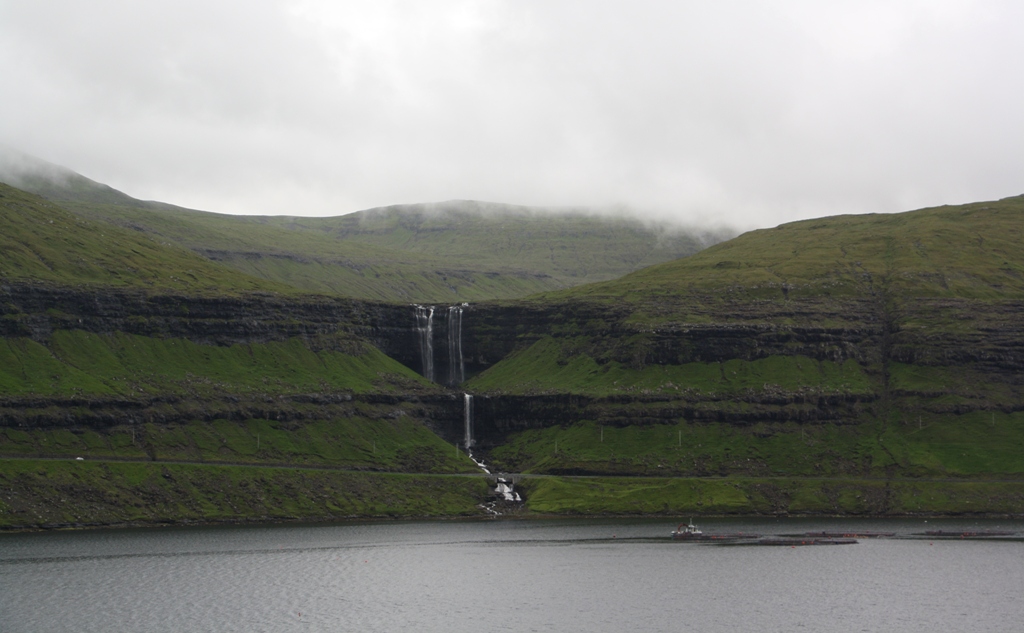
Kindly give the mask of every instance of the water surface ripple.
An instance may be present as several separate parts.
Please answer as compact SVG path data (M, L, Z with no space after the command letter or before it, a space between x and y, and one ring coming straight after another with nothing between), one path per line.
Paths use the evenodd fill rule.
M1024 613L1019 594L1024 584L1024 543L1014 540L868 539L843 547L723 547L671 542L672 520L534 520L520 521L366 523L333 525L89 531L0 535L0 632L210 631L214 632L331 631L646 631L651 632L784 631L1020 631ZM700 524L707 531L798 533L805 531L897 531L1007 529L1024 533L1024 524L1005 521L937 521L709 520Z

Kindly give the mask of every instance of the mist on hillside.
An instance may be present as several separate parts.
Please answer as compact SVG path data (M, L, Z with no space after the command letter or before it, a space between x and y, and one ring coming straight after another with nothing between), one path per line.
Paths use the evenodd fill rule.
M315 217L327 221L336 220L359 230L374 230L401 223L409 228L422 229L426 223L435 228L456 228L470 218L526 223L517 227L522 229L533 220L591 220L599 224L620 227L639 227L657 235L659 248L675 240L686 239L702 248L734 237L739 231L727 225L702 225L683 222L664 215L651 216L640 210L620 205L611 207L557 206L530 206L473 200L450 200L446 201L390 205L352 212L331 217L295 215L296 209L288 209L288 216L298 220ZM0 182L56 200L87 199L91 201L121 204L139 202L125 194L68 169L0 144ZM175 201L161 201L171 205Z
M0 144L0 182L16 187L23 188L42 182L60 186L68 186L77 174L66 168L53 164L6 146Z
M621 227L636 227L657 234L660 243L685 236L705 247L735 237L740 231L724 224L704 225L690 223L664 216L648 216L640 210L623 206L605 207L590 207L530 206L471 200L448 200L450 201L391 205L359 211L348 215L363 230L379 229L394 223L401 223L411 228L422 228L425 223L438 228L443 226L453 228L470 219L493 220L515 223L537 219L560 220L581 220Z
M64 203L70 202L127 205L145 204L109 186L92 180L65 167L53 164L11 148L0 145L0 182L4 183L57 202Z

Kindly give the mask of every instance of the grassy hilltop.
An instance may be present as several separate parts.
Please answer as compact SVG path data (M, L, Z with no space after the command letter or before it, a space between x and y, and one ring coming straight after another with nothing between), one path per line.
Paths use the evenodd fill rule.
M242 274L201 257L186 249L157 241L121 227L84 218L42 198L0 183L0 279L15 282L144 289L153 291L219 294L262 291L291 292L287 286Z
M501 204L454 200L441 203L390 206L329 218L268 217L260 221L304 234L327 235L345 244L370 246L376 249L438 259L452 271L453 283L457 284L459 275L476 269L543 280L546 285L562 288L611 279L652 264L691 254L722 238L724 233L707 232L698 234L669 226L649 226L630 219L589 214L584 210L535 208Z
M898 214L842 216L802 221L751 232L712 247L696 256L654 266L606 283L593 284L548 296L553 300L570 297L628 301L633 304L686 301L690 297L713 293L723 300L735 296L771 300L824 297L860 296L873 292L894 296L945 297L1003 300L1024 295L1024 261L1021 256L1024 239L1024 195L997 201L926 209Z
M647 225L635 220L590 214L586 210L544 209L469 201L392 206L327 218L284 216L236 216L192 210L157 202L142 201L65 169L0 147L0 181L43 196L78 215L138 232L162 244L173 244L240 273L307 292L329 293L364 299L410 302L459 302L511 298L613 278L651 264L689 255L730 235L727 230L695 231L676 227Z

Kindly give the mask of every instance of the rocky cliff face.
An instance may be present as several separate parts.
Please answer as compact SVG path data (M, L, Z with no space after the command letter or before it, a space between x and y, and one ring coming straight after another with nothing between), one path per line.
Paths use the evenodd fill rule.
M891 361L932 367L962 366L1002 375L1007 379L1020 379L1024 368L1024 301L1014 300L987 301L947 298L925 298L903 300L894 309L894 329L889 352Z
M653 323L630 321L632 311L623 306L581 302L544 305L476 305L467 311L464 350L475 374L498 362L516 349L524 347L545 335L567 338L585 338L591 350L618 361L637 365L724 361L732 359L753 360L779 354L802 355L811 358L841 362L846 359L855 359L866 363L877 362L885 324L873 301L848 300L840 302L805 302L722 305L709 310L698 303L679 311L691 314L691 320L673 319ZM692 314L701 307L703 314Z
M249 397L228 396L199 405L182 395L162 394L129 398L5 398L0 413L7 425L109 425L125 419L166 423L193 420L260 418L297 421L319 416L346 416L357 403L406 402L414 413L449 442L460 442L464 434L462 389L475 392L474 435L479 447L495 446L516 431L566 425L585 420L611 426L671 424L681 420L747 426L763 423L835 424L846 425L910 415L1024 410L1024 303L956 299L871 297L729 302L713 297L669 306L653 303L642 310L595 302L475 304L460 309L458 346L450 344L454 323L448 306L436 306L431 326L434 379L440 385L452 384L456 365L470 383L430 392L399 387L386 394L310 393ZM157 338L179 338L214 346L300 339L311 349L347 349L365 340L416 372L424 373L423 322L417 321L416 306L309 296L254 295L230 297L151 296L139 292L10 284L0 287L0 335L44 342L57 330L80 330L102 334L122 332ZM594 389L586 386L518 391L497 386L475 391L473 378L546 337L564 347L561 365L578 356L592 359L598 368L614 367L633 372L797 357L837 366L852 360L862 371L868 386L845 389L819 385L794 385L783 376L729 391L675 385L675 391L641 386Z
M27 336L37 341L45 341L54 330L75 329L104 334L123 332L147 336L184 338L201 344L228 345L239 343L278 341L298 337L314 345L325 336L341 333L369 340L388 354L410 365L414 360L415 338L410 326L413 320L411 307L322 296L304 295L293 297L274 295L214 296L210 297L144 293L132 290L72 288L34 284L6 284L0 287L0 336Z
M728 392L690 389L683 383L674 391L640 386L593 388L581 383L560 394L541 389L510 391L492 383L476 398L477 436L481 446L500 444L509 433L586 420L609 426L712 422L749 426L760 423L836 424L845 425L945 414L965 415L974 412L1024 412L1024 306L1020 302L878 296L861 298L746 301L733 303L707 298L668 308L659 320L655 307L634 318L639 311L593 303L503 306L477 305L467 312L464 349L475 374L495 364L516 350L524 350L542 337L551 337L564 349L558 365L569 365L577 356L595 360L595 377L608 366L639 372L677 368L690 364L723 367L734 360L749 363L784 358L810 359L836 368L852 360L866 381L857 387L798 384L789 375L766 376L764 382Z
M314 352L332 351L360 355L368 342L409 367L419 370L421 364L413 307L400 305L310 296L296 298L268 295L213 297L150 295L135 291L57 287L34 284L8 284L0 287L0 335L10 340L30 340L46 346L56 333L74 331L105 335L124 333L161 340L184 340L204 346L224 347L301 340L304 347ZM411 415L454 443L462 437L462 398L438 388L428 388L398 376L378 375L378 388L362 393L324 387L298 392L293 388L256 389L221 386L204 375L206 368L197 364L185 379L173 381L173 389L146 388L119 393L81 393L77 390L34 393L26 390L0 395L0 420L4 426L104 428L122 424L169 424L195 421L264 419L299 425L305 420L343 418L355 415L388 415L390 405L398 415Z

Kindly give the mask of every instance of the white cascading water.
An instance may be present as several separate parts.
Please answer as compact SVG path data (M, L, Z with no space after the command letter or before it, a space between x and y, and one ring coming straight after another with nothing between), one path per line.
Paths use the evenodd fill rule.
M499 477L497 480L497 484L494 492L501 495L505 501L521 502L522 500L519 494L514 491L514 484L509 482L504 477Z
M464 443L468 456L484 473L491 474L485 463L476 459L473 455L471 448L475 442L472 435L473 423L473 396L465 392L464 397ZM514 489L514 483L503 477L497 477L494 493L505 501L510 502L522 502L522 498ZM495 507L495 502L480 505L483 509L496 516L502 514Z
M469 457L484 473L491 474L485 463L477 460L473 455L471 448L475 442L472 436L473 410L473 396L467 393L464 396L464 446Z
M419 340L423 376L429 380L434 382L433 345L433 325L432 321L434 312L434 306L424 306L416 305L415 310L418 336Z
M467 450L471 449L473 444L472 433L472 404L473 396L467 393L464 396L464 445Z
M464 360L462 354L461 341L462 317L463 307L468 304L449 306L448 311L448 335L449 385L459 385L465 380L464 371Z

